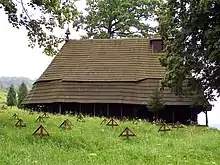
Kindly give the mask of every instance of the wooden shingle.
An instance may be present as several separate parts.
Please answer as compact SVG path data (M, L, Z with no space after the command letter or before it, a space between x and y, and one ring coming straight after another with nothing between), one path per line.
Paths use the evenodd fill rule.
M159 59L162 53L153 53L150 43L150 40L145 38L138 38L134 39L105 39L83 40L69 40L62 48L59 56L56 56L48 67L35 83L32 89L24 100L22 104L34 104L45 103L66 102L95 103L114 103L137 104L148 104L152 95L160 84L159 82L163 77L165 73L165 69L160 64ZM165 89L162 94L163 101L168 105L192 105L192 97L182 98L175 96L169 89Z

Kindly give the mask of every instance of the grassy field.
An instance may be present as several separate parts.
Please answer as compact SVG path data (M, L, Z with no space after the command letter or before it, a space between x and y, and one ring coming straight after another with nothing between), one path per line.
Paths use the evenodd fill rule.
M136 125L129 121L124 123L118 121L119 126L114 128L99 124L103 119L87 117L85 122L77 122L75 117L52 115L42 123L34 122L39 115L38 113L31 115L27 112L15 108L0 112L0 165L72 165L81 164L102 165L106 164L111 165L158 165L211 165L220 163L220 132L216 130L208 129L204 127L189 127L180 129L176 129L164 134L157 132L159 126L153 125L143 121ZM32 134L40 124L45 126L50 135L49 137L35 137ZM119 134L128 126L137 136L128 141L119 137ZM11 118L14 113L17 113L19 117L25 121L28 126L20 129L14 126L17 121ZM66 119L70 119L72 128L71 130L63 130L57 127Z

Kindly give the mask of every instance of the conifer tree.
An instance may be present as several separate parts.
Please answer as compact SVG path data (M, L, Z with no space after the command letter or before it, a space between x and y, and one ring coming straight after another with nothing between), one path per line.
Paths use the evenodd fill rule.
M17 102L16 94L15 89L13 84L11 84L11 85L8 92L7 97L7 105L10 106L16 106Z
M154 118L157 119L158 119L158 112L164 109L165 105L160 95L160 91L158 89L156 90L155 91L151 97L151 99L147 107L148 108L150 109L148 110L154 113Z
M17 107L19 108L23 108L23 106L21 104L24 99L26 96L28 92L27 87L27 86L23 81L19 87L18 92L18 102Z
M160 93L157 89L152 96L150 101L148 105L149 110L155 112L157 112L163 109L165 105L164 104L160 95Z

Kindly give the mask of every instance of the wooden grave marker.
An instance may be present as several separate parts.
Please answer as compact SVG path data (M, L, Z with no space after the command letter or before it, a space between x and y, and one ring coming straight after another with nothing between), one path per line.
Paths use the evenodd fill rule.
M85 122L85 121L82 114L79 114L77 117L77 122Z
M2 105L1 110L6 110L8 108L7 105Z
M113 119L110 119L106 125L107 126L112 126L112 129L114 126L118 126L117 122Z
M158 132L164 132L165 133L167 131L171 131L171 130L167 124L165 123L163 123L159 129Z
M105 118L101 121L100 125L105 124L107 121L107 119Z
M41 116L39 116L36 120L35 122L44 122L44 118Z
M40 125L37 129L32 135L39 136L49 136L49 134L43 125Z
M44 118L49 118L48 114L45 112L44 112L42 116Z
M161 125L162 123L162 125L167 121L160 119L156 119L155 124L157 125Z
M34 115L34 112L31 110L29 113L29 115Z
M124 122L127 121L127 118L124 116L120 118L120 121Z
M16 122L15 126L21 128L22 127L26 127L26 126L25 122L21 119L20 119Z
M182 124L178 121L172 125L172 128L176 128L179 129L180 128L184 128L184 125Z
M19 118L17 114L15 114L17 113L13 114L12 118L18 120L19 120Z
M68 129L69 131L71 128L70 124L68 120L69 119L67 119L63 121L59 127L60 128L62 128L66 130Z
M131 137L136 136L127 126L123 132L122 130L122 133L118 136L121 137L126 137L126 139L129 139L130 135Z
M70 120L68 119L65 120L70 124L71 124Z
M134 124L139 124L140 123L140 119L136 118L131 122Z

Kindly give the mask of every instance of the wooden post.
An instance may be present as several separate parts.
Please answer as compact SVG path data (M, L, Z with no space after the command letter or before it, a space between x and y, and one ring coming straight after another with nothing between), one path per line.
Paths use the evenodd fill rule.
M59 114L63 113L62 112L62 108L60 103L59 105Z
M192 120L192 109L190 109L190 120Z
M123 111L122 106L120 109L120 114L122 118L123 115Z
M95 102L93 105L93 115L95 118Z
M175 123L175 113L173 109L172 116L172 122Z
M206 118L206 126L208 126L208 115L207 111L204 111Z
M107 117L109 117L109 104L107 104Z
M81 113L81 103L79 103L79 113Z

